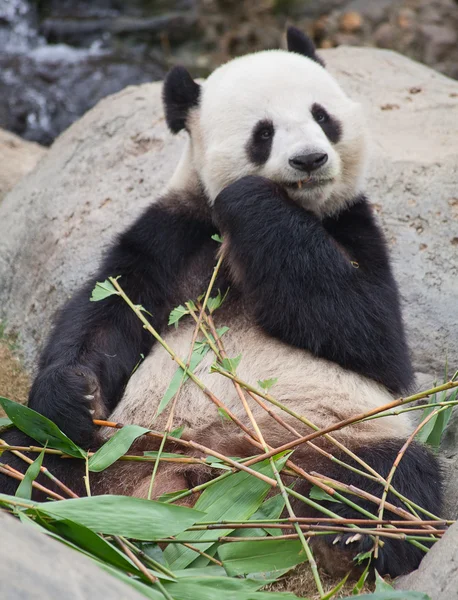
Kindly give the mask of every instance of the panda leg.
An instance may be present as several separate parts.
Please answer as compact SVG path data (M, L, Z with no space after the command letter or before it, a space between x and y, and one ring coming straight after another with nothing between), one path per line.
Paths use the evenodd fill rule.
M438 460L424 445L414 442L409 446L395 472L392 484L397 491L413 502L436 515L440 514L442 502L442 479L440 466ZM359 554L367 552L373 547L373 539L368 535L334 534L314 538L312 545L318 560L327 571L333 574L342 575L358 565L353 559ZM376 559L372 558L372 565L380 574L395 577L409 572L417 568L424 555L423 551L408 542L384 537ZM358 448L355 453L386 479L403 443L401 439L385 439L373 444ZM331 478L359 488L380 498L383 491L382 485L361 475L329 461L321 467L323 473ZM365 518L359 512L344 503L336 502L323 502L324 506L337 514L342 518ZM351 500L377 517L379 505L352 495ZM404 504L390 492L387 497L388 502L399 507L406 508ZM385 509L384 519L399 519L400 517ZM338 457L347 463L351 462L345 454Z

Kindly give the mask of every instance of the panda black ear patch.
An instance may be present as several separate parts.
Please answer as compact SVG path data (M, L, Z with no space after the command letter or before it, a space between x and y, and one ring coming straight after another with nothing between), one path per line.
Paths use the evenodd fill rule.
M314 43L309 37L296 27L290 26L287 30L287 47L288 51L300 54L309 58L320 64L321 66L325 67L325 63L316 53L316 49Z
M186 127L186 123L189 112L192 108L198 106L200 94L200 85L195 82L189 73L184 67L176 66L170 70L165 79L163 86L163 99L166 121L168 126L172 133L177 133Z

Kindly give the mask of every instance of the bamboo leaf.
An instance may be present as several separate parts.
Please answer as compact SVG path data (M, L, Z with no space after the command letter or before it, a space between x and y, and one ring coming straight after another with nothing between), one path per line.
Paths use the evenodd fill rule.
M172 438L180 439L184 431L184 425L181 426L173 430L169 435L169 437L174 437Z
M238 576L270 570L270 571L294 567L298 564L307 561L307 556L300 540L276 540L271 538L263 541L249 542L234 542L221 545L218 550L218 554L229 576Z
M178 327L178 323L182 317L183 318L186 315L190 314L189 310L184 306L183 305L179 305L179 306L172 310L169 316L168 324L169 326L174 325L175 325L176 329Z
M162 413L179 390L182 380L184 380L183 383L189 379L189 375L187 374L183 376L184 370L180 367L178 367L174 374L166 391L156 411L156 417ZM189 368L192 373L205 357L209 350L208 345L198 346L192 353Z
M376 584L375 592L382 592L391 591L394 589L389 583L384 580L378 572L379 571L375 570Z
M340 501L334 498L326 492L320 488L314 485L313 485L310 491L309 496L311 499L319 501L324 501L336 503L340 503Z
M258 381L258 385L263 389L267 391L278 381L278 378L269 378L271 379L259 380Z
M0 418L0 428L2 428L7 427L12 425L12 421L8 418L6 417L2 417L4 418Z
M211 237L211 239L217 242L222 243L222 241L223 241L221 236L217 234L213 234Z
M427 594L421 592L417 592L398 590L390 590L392 591L380 592L376 592L372 594L363 594L357 596L359 600L432 600ZM355 598L352 595L351 598Z
M203 520L205 515L197 510L179 506L124 496L116 496L106 495L35 504L37 510L41 513L55 517L72 520L96 532L110 535L120 535L131 538L146 541L153 541L160 538L172 536L180 533L199 520Z
M20 498L31 499L32 493L32 485L35 480L40 472L44 456L44 448L43 450L31 465L30 465L25 473L24 477L17 488L15 496Z
M229 476L208 487L201 495L195 505L195 509L205 512L205 516L201 521L242 520L248 520L262 503L270 488L269 484L245 472L240 471ZM195 552L183 546L176 544L170 544L164 551L165 558L172 570L185 568L194 561L196 557ZM191 531L182 536L178 535L177 539L184 538L199 541L199 549L205 551L212 546L214 542L206 542L205 540L214 539L214 532L210 530L204 531ZM253 470L271 475L271 468L269 460L253 465ZM281 469L286 461L286 456L282 455L276 457L277 468ZM232 530L229 528L218 531L220 536L228 535Z
M363 588L367 579L369 572L370 565L370 561L368 561L366 566L360 577L354 586L352 590L352 594L355 595L359 595L359 594Z
M113 295L119 295L119 293L108 279L103 282L97 282L95 287L89 300L94 302L103 300Z
M98 566L111 575L122 581L133 588L139 593L151 600L165 600L164 596L158 589L154 589L150 586L136 579L129 576L125 573L101 561L95 561Z
M251 517L248 521L253 521L267 519L276 519L280 517L285 505L285 500L281 494L278 494L267 499ZM282 533L281 529L273 528L269 528L267 524L265 528L255 528L251 529L247 528L242 528L234 531L232 535L235 537L265 537L267 533L273 536L279 535Z
M51 421L42 415L27 407L2 397L0 397L0 404L15 426L23 432L42 444L54 449L58 449L76 458L84 458L86 453L71 440Z
M291 593L275 592L259 592L255 590L265 583L247 579L238 579L226 577L211 576L209 577L187 577L175 582L165 582L164 587L174 600L215 600L216 597L219 600L269 600L292 599L297 597Z
M337 593L341 590L347 581L348 578L350 574L349 572L337 585L324 596L319 600L330 600L334 598Z
M223 369L232 373L236 373L235 372L241 360L242 356L242 354L240 354L236 357L232 358L224 358L221 363Z
M149 429L135 425L126 425L115 433L94 455L90 457L88 467L90 472L101 472L112 464L128 451L133 442L140 436L149 431Z

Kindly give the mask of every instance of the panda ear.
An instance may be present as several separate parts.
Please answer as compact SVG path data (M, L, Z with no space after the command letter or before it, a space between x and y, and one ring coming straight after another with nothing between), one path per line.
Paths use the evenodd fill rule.
M324 61L317 55L314 43L310 38L296 27L290 26L287 30L287 47L288 51L300 54L309 58L320 64L323 68L325 65Z
M189 112L191 108L198 106L201 87L192 78L188 71L184 67L176 66L170 70L165 79L163 86L163 99L166 121L168 126L172 133L177 133L186 127L186 123Z

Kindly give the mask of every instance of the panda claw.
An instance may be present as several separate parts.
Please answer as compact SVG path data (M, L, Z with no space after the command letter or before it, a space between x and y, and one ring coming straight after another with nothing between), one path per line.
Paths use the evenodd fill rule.
M342 535L337 535L333 541L332 544L334 545L338 543L342 539Z
M362 540L362 535L359 533L356 534L347 539L346 544L346 545L350 545L349 544L360 540L361 538Z

